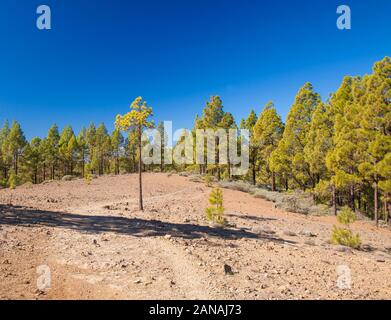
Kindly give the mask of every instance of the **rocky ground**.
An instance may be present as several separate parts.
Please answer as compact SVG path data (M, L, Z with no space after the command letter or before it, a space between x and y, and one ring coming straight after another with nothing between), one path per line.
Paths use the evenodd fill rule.
M352 228L360 234L364 245L362 250L353 250L329 244L331 229L336 222L334 217L316 217L284 212L278 209L271 203L242 192L224 189L226 217L235 227L221 229L208 225L204 213L210 188L177 175L151 173L144 176L145 213L137 210L137 175L107 176L96 179L89 185L84 180L53 182L39 185L19 187L15 190L0 190L0 299L391 299L391 230L375 228L370 222L358 221ZM41 280L42 270L50 271L50 288L37 287ZM352 286L341 285L341 281L350 277Z

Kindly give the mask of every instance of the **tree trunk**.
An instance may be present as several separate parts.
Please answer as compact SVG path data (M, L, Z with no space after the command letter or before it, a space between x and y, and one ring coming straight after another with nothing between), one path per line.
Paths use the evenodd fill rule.
M219 138L216 137L216 155L215 159L217 168L217 180L220 181L221 179L220 165L219 161L220 163L219 154Z
M379 220L378 215L378 185L377 181L375 181L374 186L374 217L376 225L377 227L378 225Z
M354 187L352 184L350 187L350 194L349 201L350 207L354 212L355 210L355 200L354 191Z
M333 212L336 217L337 215L337 205L336 188L334 184L332 187L332 198Z
M231 171L230 156L229 140L229 134L228 136L227 151L227 165L228 175L228 179L231 179Z
M165 151L163 144L162 145L161 149L160 162L160 172L163 172L164 170L164 149Z
M82 166L82 176L84 179L85 175L85 162L84 157L83 155Z
M18 155L16 152L15 157L15 169L14 167L15 171L15 174L17 177L18 173Z
M139 179L139 209L140 211L144 211L143 204L142 185L142 155L141 157L142 147L141 139L142 137L141 132L141 128L140 126L138 134L139 152L139 163L138 167Z
M252 174L252 184L255 186L257 183L256 178L255 163L255 157L253 157L251 158Z
M275 173L276 172L272 171L272 191L275 192L276 190L276 180Z

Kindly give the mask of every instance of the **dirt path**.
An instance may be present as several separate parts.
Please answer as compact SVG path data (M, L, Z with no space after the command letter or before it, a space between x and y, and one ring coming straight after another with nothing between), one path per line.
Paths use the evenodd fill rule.
M161 258L164 261L168 264L173 272L173 283L176 284L182 298L187 299L210 299L209 290L207 284L207 280L201 269L196 266L196 261L184 253L183 250L178 249L169 242L156 239L147 239L148 246L157 250L158 254Z
M354 228L361 235L367 251L353 251L330 245L328 241L335 218L306 216L284 212L274 208L273 204L241 192L223 189L227 218L236 228L218 229L210 227L203 216L210 189L201 184L189 182L187 178L162 174L145 174L145 212L138 212L137 204L137 177L132 175L116 177L102 177L87 185L81 180L69 182L53 182L45 185L19 187L14 191L0 190L0 298L23 299L354 299L391 298L391 278L386 276L391 270L391 234L389 230L378 230L366 222L358 222ZM44 290L37 290L37 281L40 275L37 271L38 266L48 266L51 274L51 287ZM340 266L348 270L351 281L350 288L338 288ZM229 265L233 272L232 276L224 272L224 265Z

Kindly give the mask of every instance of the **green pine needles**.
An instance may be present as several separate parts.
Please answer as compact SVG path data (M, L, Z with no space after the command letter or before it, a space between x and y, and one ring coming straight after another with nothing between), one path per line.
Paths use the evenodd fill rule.
M333 244L337 244L346 246L354 248L359 248L361 244L361 240L359 234L354 234L349 227L351 224L355 222L356 218L355 213L351 209L347 207L343 207L339 213L337 217L338 222L345 227L340 227L334 226L332 232L332 236L331 241Z
M210 205L206 210L206 214L208 221L222 225L225 225L227 222L225 218L223 216L224 212L223 201L223 194L221 189L219 188L214 188L211 192L208 200Z

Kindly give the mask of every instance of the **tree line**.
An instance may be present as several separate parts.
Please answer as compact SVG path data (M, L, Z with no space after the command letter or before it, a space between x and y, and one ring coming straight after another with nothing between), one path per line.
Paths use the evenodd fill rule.
M221 98L215 95L206 103L200 116L196 116L193 132L197 129L227 129L237 128L248 129L250 133L250 146L249 153L250 169L245 177L232 177L229 159L227 165L154 165L146 166L139 162L141 141L139 130L128 121L118 118L116 129L110 134L103 123L97 127L93 124L76 134L69 125L60 132L57 126L53 124L45 138L35 138L27 141L18 122L5 123L0 132L0 184L6 187L11 181L39 183L46 180L59 179L66 175L84 176L88 173L100 175L109 173L134 172L139 170L192 170L204 174L213 174L218 179L244 179L254 184L260 184L274 191L294 190L298 189L312 193L317 202L328 204L337 212L337 208L347 205L354 211L359 211L378 222L381 216L387 221L391 211L391 60L388 56L374 64L372 73L364 76L345 77L337 91L324 101L309 82L298 91L285 123L278 114L274 102L269 102L258 114L252 109L247 118L237 123L231 113L225 112ZM164 137L164 128L162 122L157 128ZM126 127L126 136L121 133L121 127ZM137 114L133 114L133 119L137 122ZM215 155L218 163L218 147ZM222 142L216 137L217 145Z

